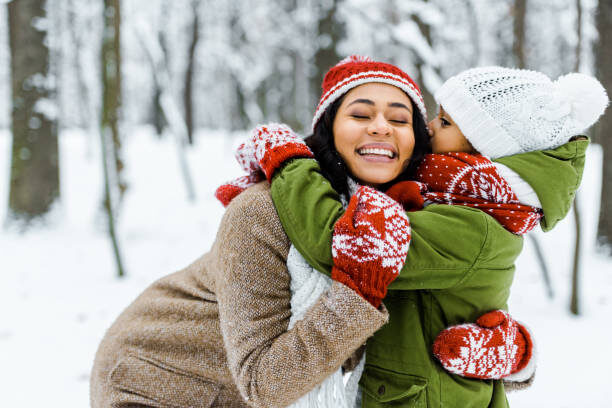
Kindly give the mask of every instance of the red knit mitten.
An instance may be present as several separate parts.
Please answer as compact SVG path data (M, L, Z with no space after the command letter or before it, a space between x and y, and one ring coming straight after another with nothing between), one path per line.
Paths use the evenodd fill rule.
M366 186L361 186L351 199L345 213L335 224L332 247L334 263L332 270L332 278L350 287L371 303L374 307L378 307L386 294L388 285L398 276L407 256L411 234L409 220L401 205L383 193Z
M222 203L224 207L227 207L232 200L239 194L249 187L265 179L263 173L259 171L254 171L248 175L237 178L226 183L217 188L215 192L215 197Z
M253 130L247 142L240 145L236 152L236 158L244 170L250 173L259 170L263 171L268 181L270 181L276 169L289 159L299 157L314 157L313 153L299 136L287 125L271 123L267 125L260 125Z
M497 310L482 315L475 324L464 324L450 327L442 331L435 340L433 346L433 353L447 371L466 377L482 379L498 379L514 375L513 381L522 381L528 379L533 372L534 365L532 361L534 348L531 336L528 330L509 316L508 312Z

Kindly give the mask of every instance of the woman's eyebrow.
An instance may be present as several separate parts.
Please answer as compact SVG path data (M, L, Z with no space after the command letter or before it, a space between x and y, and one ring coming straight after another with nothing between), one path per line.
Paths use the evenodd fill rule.
M348 104L347 107L357 103L362 103L374 106L375 104L372 100L361 98L359 99L357 99Z
M392 102L394 103L389 103L388 106L391 107L403 108L409 111L410 112L412 112L412 110L406 105L402 103L398 102Z
M363 98L360 98L353 101L347 105L347 107L357 103L362 103L370 105L375 106L375 103L371 100ZM402 103L398 102L393 102L388 104L389 107L403 108L409 111L409 113L413 111L406 105Z

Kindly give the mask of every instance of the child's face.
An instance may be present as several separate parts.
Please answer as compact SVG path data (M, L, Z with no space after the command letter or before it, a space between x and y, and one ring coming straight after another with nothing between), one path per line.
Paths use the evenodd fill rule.
M392 85L381 83L367 83L351 89L343 99L333 123L334 146L348 167L350 173L362 183L375 187L393 180L399 176L407 167L413 151L415 142L412 120L412 112L414 108L409 97L400 89Z
M448 114L444 110L440 105L438 114L428 125L431 138L432 149L432 153L460 152L473 153L477 153L476 151L470 143L465 137L459 128Z

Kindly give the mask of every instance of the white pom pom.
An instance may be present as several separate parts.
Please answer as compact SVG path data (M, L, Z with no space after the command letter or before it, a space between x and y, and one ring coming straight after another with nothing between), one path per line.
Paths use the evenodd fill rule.
M571 116L575 125L577 132L581 132L594 124L603 113L608 105L609 100L606 91L600 82L596 79L587 75L576 73L571 73L560 77L555 81L555 85L559 93L562 97L567 98L571 105Z
M369 57L367 56L357 55L350 55L342 60L334 66L338 66L343 65L349 63L371 62L373 62L373 60Z

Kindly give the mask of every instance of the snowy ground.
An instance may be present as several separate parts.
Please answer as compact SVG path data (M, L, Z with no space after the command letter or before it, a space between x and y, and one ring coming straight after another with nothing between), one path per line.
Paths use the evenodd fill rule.
M46 224L21 236L13 227L0 230L0 382L0 406L13 407L47 406L83 407L88 405L88 376L97 345L105 330L122 309L145 287L154 280L186 265L210 247L223 210L211 195L218 184L240 173L232 157L234 141L215 133L200 134L198 146L188 153L197 191L197 202L189 204L179 171L176 151L170 139L157 140L144 128L133 130L126 146L127 177L131 185L123 206L119 229L127 277L121 280L114 278L114 264L99 208L101 179L97 140L88 141L82 134L67 131L61 138L61 164L62 200ZM581 195L585 226L583 230L585 237L582 271L583 315L577 319L568 314L569 288L573 248L573 217L569 217L550 234L537 234L544 247L551 269L556 298L548 300L529 240L520 259L511 301L512 313L532 327L538 343L539 358L536 382L530 390L509 395L513 407L611 407L612 399L608 392L612 356L610 352L612 297L612 261L592 253L598 197L600 150L591 148ZM10 139L7 132L0 131L0 220L5 220L8 186Z

